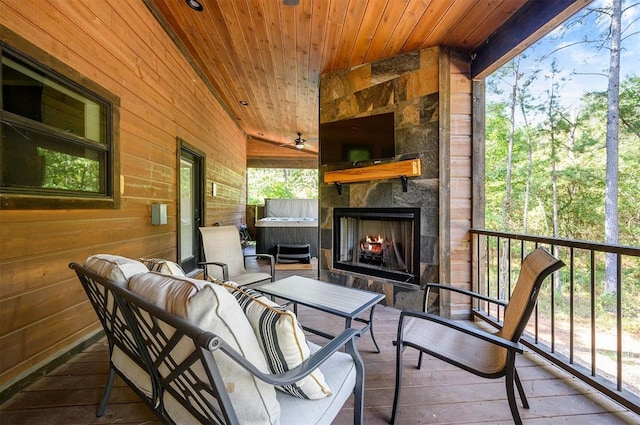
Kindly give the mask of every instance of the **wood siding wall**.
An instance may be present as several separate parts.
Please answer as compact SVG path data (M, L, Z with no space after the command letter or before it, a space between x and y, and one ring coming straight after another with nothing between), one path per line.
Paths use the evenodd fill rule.
M441 58L441 165L440 198L442 215L440 219L441 261L441 281L450 282L454 286L465 289L471 289L471 247L469 230L472 224L472 83L470 77L470 63L468 58L444 49ZM450 299L446 296L441 305L452 318L467 318L469 314L469 301L464 297L453 294Z
M43 61L49 55L120 98L120 171L123 183L120 209L68 210L0 210L0 390L4 390L49 361L95 333L99 328L96 317L77 280L67 266L70 261L82 262L89 254L112 253L131 257L154 256L176 260L177 136L205 153L207 188L214 180L218 185L217 198L206 192L205 226L217 222L227 224L244 222L246 193L246 140L236 123L214 97L141 1L45 0L0 0L0 28L4 40L12 45L33 45L39 48L27 53ZM151 203L168 203L168 225L152 226L150 220Z

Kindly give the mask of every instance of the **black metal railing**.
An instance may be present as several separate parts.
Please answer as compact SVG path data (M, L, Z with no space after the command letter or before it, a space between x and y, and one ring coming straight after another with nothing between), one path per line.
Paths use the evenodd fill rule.
M541 291L536 309L522 340L523 344L633 411L640 414L640 248L477 229L471 229L474 262L472 279L474 288L478 292L503 299L508 299L517 278L521 261L527 253L539 246L543 246L568 266L554 274ZM475 317L500 321L503 311L489 311L482 305L472 306ZM615 273L612 285L605 289L605 265L607 256L613 256Z

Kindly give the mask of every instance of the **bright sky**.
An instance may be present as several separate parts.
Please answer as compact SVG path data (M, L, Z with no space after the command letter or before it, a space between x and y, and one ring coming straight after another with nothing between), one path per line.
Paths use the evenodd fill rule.
M609 45L608 41L600 50L595 43L580 43L585 39L599 39L608 31L610 19L596 21L596 13L589 14L583 23L567 27L567 24L574 22L576 16L583 16L587 14L587 9L602 8L610 5L611 0L595 0L586 8L570 19L562 26L525 51L524 67L530 72L539 67L542 72L530 89L536 98L543 99L547 97L544 93L550 88L551 65L554 58L560 72L556 79L565 77L565 81L560 83L561 95L561 104L570 108L577 105L582 94L589 91L607 91L607 74L609 66ZM629 74L640 75L640 3L623 14L622 25L621 82ZM623 0L623 10L630 5L638 0ZM499 100L488 93L488 100ZM551 56L546 56L555 49L556 53ZM559 50L563 46L568 46Z

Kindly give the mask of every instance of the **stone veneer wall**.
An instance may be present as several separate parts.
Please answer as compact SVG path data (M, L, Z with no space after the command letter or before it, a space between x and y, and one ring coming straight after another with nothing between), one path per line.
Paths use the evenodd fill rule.
M403 192L401 183L399 179L343 184L341 196L334 186L322 183L324 172L340 168L336 166L321 166L319 199L320 211L320 248L319 267L321 279L367 289L385 294L387 304L400 308L422 309L423 283L439 281L439 228L440 210L439 175L440 153L439 102L440 48L432 48L410 53L326 75L321 78L320 105L320 123L395 111L396 141L396 160L421 158L422 176L409 178L407 192ZM420 264L421 276L419 285L405 284L339 270L332 269L332 235L333 219L332 212L334 207L421 207Z

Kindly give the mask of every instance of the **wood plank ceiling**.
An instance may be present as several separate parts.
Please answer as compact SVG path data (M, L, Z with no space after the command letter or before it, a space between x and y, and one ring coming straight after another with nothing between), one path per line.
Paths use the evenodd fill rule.
M203 11L195 11L183 0L144 0L147 5L235 119L248 137L248 160L273 156L292 159L315 158L317 153L319 90L319 78L323 74L438 45L447 46L471 54L507 21L527 5L527 0L302 0L295 6L287 6L283 0L199 0L203 7ZM568 15L583 6L589 1L574 1L582 4L569 9L574 0L545 0L550 3L562 3L563 12ZM298 132L308 140L303 149L294 148Z

